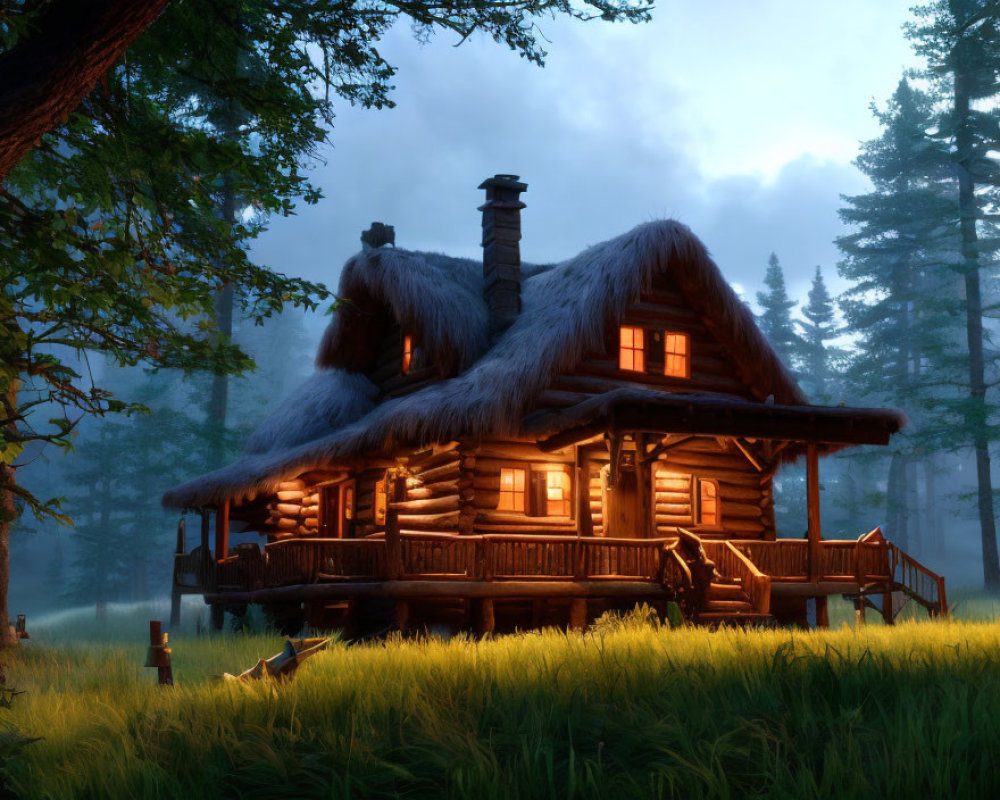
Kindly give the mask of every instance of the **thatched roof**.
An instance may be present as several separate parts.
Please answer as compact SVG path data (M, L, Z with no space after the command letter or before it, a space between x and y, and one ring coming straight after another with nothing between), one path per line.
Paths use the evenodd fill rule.
M281 479L363 454L388 453L401 444L419 445L471 436L509 436L519 434L522 419L555 373L570 371L586 352L603 350L606 326L616 326L657 273L669 272L693 308L709 321L712 332L752 377L752 391L761 401L770 396L780 405L806 404L806 399L698 239L685 226L670 220L644 224L553 266L522 268L522 315L491 347L488 338L488 317L482 297L482 268L480 262L386 248L360 253L346 264L338 293L346 301L336 313L322 341L317 359L320 373L285 401L251 438L244 456L238 462L168 491L162 501L177 508L210 504L231 497L273 489ZM430 361L453 375L406 396L372 405L373 388L365 377L349 373L370 366L375 332L389 314L394 315L404 329L417 332Z

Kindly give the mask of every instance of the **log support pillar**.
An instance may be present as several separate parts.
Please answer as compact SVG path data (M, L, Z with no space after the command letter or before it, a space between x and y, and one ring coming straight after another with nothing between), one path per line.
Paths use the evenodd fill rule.
M820 512L818 450L816 443L808 443L807 448L807 473L806 480L807 484L808 542L808 556L809 580L813 582L821 580L823 572ZM817 598L817 610L820 603Z
M541 598L536 598L532 601L531 622L531 627L536 630L541 628L544 618L545 601Z
M882 611L883 620L886 625L894 625L893 604L892 591L887 591L883 593Z
M403 599L395 600L394 611L394 622L397 629L404 635L407 634L410 614L410 608L409 601Z
M569 610L569 627L571 630L582 631L586 629L587 623L587 600L583 597L576 597L571 599Z
M210 605L210 631L216 633L223 631L224 622L225 608L223 604L219 603L214 603Z
M825 595L815 597L816 617L816 628L829 628L828 597Z
M216 561L222 561L227 557L229 548L229 501L227 500L222 502L217 511L216 518L216 537L215 542L216 546L215 555Z
M494 602L493 598L475 598L470 601L473 619L472 622L474 630L478 636L483 637L491 635L495 629Z

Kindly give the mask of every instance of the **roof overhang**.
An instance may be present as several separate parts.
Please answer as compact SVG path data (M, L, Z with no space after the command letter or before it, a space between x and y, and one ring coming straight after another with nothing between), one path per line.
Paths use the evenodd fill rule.
M891 435L906 424L903 412L887 409L784 405L750 402L711 396L654 393L641 390L617 390L560 411L537 412L524 419L523 432L536 436L541 448L546 451L556 450L591 438L603 432L620 433L679 433L764 439L830 445L832 450L848 445L887 445Z

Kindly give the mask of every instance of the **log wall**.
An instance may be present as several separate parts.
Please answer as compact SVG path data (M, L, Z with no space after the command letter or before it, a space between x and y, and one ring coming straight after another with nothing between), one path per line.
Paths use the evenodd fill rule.
M575 454L571 448L555 453L542 453L534 442L500 441L483 441L475 450L474 470L472 475L474 492L470 505L475 511L472 533L502 533L511 532L576 534L575 510L571 517L553 517L531 516L526 513L498 510L501 469L505 467L524 469L526 474L526 501L531 492L530 473L551 470L565 471L570 476L570 485L574 484ZM575 498L572 498L571 508L576 506Z
M410 370L406 375L402 373L403 340L404 334L399 325L391 316L385 325L377 347L373 366L368 376L379 389L379 400L389 399L411 393L443 378L437 369L426 364L418 343L414 340Z
M646 329L647 337L654 331L686 332L690 338L691 376L687 379L666 376L660 371L631 372L619 369L619 327L609 325L604 350L587 354L571 372L557 375L539 400L538 407L566 407L592 396L625 386L645 387L670 392L712 392L748 399L764 400L751 387L750 376L742 374L741 364L728 353L709 329L709 323L689 307L670 275L660 275L655 278L652 286L641 294L640 301L629 308L620 324Z

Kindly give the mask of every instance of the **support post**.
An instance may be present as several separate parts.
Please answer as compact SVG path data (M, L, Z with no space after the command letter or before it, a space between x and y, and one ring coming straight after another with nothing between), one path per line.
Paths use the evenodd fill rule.
M225 559L228 555L229 543L229 501L225 500L219 507L216 514L216 524L215 557L217 562Z
M159 620L150 620L149 627L149 634L150 644L146 663L146 667L156 667L158 674L158 684L162 686L173 686L172 670L170 659L170 651L167 645L167 640Z
M176 557L175 562L171 591L171 611L169 624L171 629L180 626L180 608L181 596L177 586L176 565ZM178 522L175 555L186 555L186 525L184 517L182 515Z
M407 632L410 613L409 601L402 599L395 600L394 611L394 621L397 628L404 636Z
M571 630L582 631L586 629L587 621L587 601L585 597L576 597L571 599L569 611L569 626Z
M823 572L820 512L819 481L818 468L818 446L814 443L808 443L807 448L807 483L808 545L809 575L810 581L815 582L821 580Z
M883 620L886 625L894 625L893 602L892 591L887 591L883 593L882 612Z
M492 634L495 628L494 601L492 598L477 598L472 600L473 620L474 629L479 636L484 637Z
M829 628L828 599L827 595L822 595L815 598L816 608L816 624L817 628Z
M866 624L866 601L864 595L854 601L855 605L855 626L860 627Z
M402 500L405 489L405 480L399 477L397 473L393 472L387 476L387 490L388 498L385 521L386 566L388 580L398 580L403 573L402 545L396 504Z
M210 631L217 634L223 630L224 622L225 608L223 604L219 603L214 603L210 605Z

